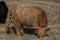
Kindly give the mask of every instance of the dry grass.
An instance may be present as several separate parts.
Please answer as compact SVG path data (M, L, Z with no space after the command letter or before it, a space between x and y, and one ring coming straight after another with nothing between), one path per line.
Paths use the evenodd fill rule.
M47 26L51 29L46 33L50 35L48 36L46 36L42 39L45 40L60 40L60 30L59 32L60 28L60 3L48 2L44 1L42 2L38 1L40 2L33 2L27 1L29 2L19 1L20 2L16 1L12 2L14 1L10 2L6 2L8 6L8 7L12 6L12 4L20 5L24 4L22 5L31 5L41 7L43 10L44 8L44 12L45 11L47 15L48 25ZM27 34L25 33L26 34L22 37L19 37L14 34L14 32L12 32L12 33L8 35L4 32L0 31L0 40L41 40L35 36L31 34ZM1 30L6 27L3 26L6 24L2 24L1 27L3 28L0 28Z

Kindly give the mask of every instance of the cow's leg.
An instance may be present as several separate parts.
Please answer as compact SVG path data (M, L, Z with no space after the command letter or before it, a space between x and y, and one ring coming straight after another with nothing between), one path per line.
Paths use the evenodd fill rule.
M35 27L35 31L34 29L36 36L38 32L38 23L34 22L33 25Z
M22 26L18 21L14 21L16 27L14 28L16 28L16 32L19 37L19 35L22 36L23 35L23 31Z
M10 21L9 14L6 20L6 30L7 34L10 33L10 29L9 24L10 26Z

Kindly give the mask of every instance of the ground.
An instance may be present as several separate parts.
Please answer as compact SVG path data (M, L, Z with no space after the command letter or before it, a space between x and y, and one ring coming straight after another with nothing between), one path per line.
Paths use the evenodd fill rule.
M48 28L50 28L50 30L48 30L47 34L49 35L47 36L46 36L42 39L45 40L60 40L60 3L56 2L58 3L54 2L48 1L50 2L44 1L12 1L10 2L6 2L8 7L12 6L13 4L18 5L24 4L25 5L31 5L41 7L43 10L44 8L45 13L46 12L48 24L47 25ZM27 32L25 28L25 33L23 37L17 36L12 30L12 33L10 34L6 34L5 29L5 24L0 24L0 40L42 40L40 39L36 36L35 37L34 33L31 33L32 32L34 31L29 29L28 30ZM29 31L30 33L29 35Z

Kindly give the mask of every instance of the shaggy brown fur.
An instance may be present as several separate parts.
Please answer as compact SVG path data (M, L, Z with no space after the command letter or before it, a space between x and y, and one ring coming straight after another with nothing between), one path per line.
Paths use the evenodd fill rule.
M14 23L16 27L17 35L22 35L23 34L23 30L22 26L26 26L38 29L36 30L35 31L39 37L43 37L45 35L47 26L47 21L46 16L44 11L38 7L32 6L17 6L10 8L8 15L7 14L6 26L8 30L7 31L11 28L9 27L10 23L10 15L11 17L12 18Z

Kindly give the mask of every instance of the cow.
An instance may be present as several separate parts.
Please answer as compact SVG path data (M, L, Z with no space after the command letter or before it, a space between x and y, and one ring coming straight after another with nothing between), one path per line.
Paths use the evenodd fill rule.
M17 35L18 35L22 36L24 32L23 29L24 25L25 26L33 28L36 28L35 33L38 33L36 34L40 37L38 38L44 37L47 29L47 21L46 14L40 7L32 6L26 6L22 5L24 6L14 6L10 8L7 16L6 23L6 32L9 32L10 31L10 27L9 26L11 22L11 18L12 19L15 25Z
M5 2L4 1L0 1L0 23L5 23L6 21L8 10L8 8Z

